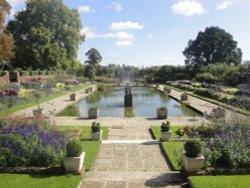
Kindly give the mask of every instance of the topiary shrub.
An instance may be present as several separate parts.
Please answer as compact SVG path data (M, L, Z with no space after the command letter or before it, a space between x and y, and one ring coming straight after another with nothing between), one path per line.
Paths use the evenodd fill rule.
M184 145L184 148L186 152L186 156L189 157L194 158L196 157L201 153L202 149L202 142L201 144L200 140L196 139L191 139L187 141L186 141Z
M81 141L77 140L72 140L68 142L66 146L67 156L68 157L76 157L80 156L80 155L82 152L82 148Z
M170 128L170 123L168 120L165 124L164 121L161 126L161 131L164 132L169 132Z
M94 122L93 121L91 128L91 129L93 133L96 132L100 132L101 128L100 123Z

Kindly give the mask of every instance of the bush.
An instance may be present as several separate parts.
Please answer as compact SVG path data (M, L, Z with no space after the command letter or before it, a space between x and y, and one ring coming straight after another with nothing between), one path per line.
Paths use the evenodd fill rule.
M71 140L71 141L67 143L66 147L67 155L65 156L70 157L76 157L80 156L80 155L82 152L82 148L81 141L79 140Z
M161 131L164 132L169 132L170 128L170 123L168 120L165 124L164 121L161 126Z
M202 149L202 142L201 144L200 140L196 139L191 139L187 141L186 141L184 145L184 148L186 152L186 156L189 157L195 158L196 157L201 153Z
M93 122L91 128L91 129L93 133L98 132L100 132L101 128L100 123Z
M199 73L195 76L196 80L203 82L213 83L218 82L218 77L217 77L210 73Z

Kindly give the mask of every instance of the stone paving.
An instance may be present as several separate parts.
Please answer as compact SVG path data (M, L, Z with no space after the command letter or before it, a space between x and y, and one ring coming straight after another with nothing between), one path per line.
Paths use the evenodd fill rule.
M116 128L111 128L108 136L108 140L103 141L94 165L90 171L86 173L80 188L134 188L157 187L171 187L173 188L188 187L187 182L178 171L171 171L167 162L163 156L158 141L154 141L149 133L150 123L142 119L136 120L130 118L123 122L123 126L119 128L119 120L117 126L113 125Z

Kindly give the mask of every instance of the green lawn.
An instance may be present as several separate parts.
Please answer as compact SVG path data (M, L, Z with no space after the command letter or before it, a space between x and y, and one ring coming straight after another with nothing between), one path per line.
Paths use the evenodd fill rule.
M67 106L65 109L57 114L55 115L58 116L69 116L73 117L78 116L79 118L80 114L78 108L79 107L75 104L74 104Z
M155 139L159 140L160 138L160 126L152 126L151 129L155 138ZM178 129L184 127L182 126L175 126L171 125L170 128L171 132L172 130L171 138L179 138L177 134L176 136L176 133L175 133ZM185 135L181 138L187 138L187 136Z
M68 94L74 92L88 87L92 85L90 84L82 84L80 85L75 87L68 91L61 92L59 93L55 93L51 95L41 98L40 103L46 102L55 98L57 98ZM0 117L6 114L6 113L10 114L8 113L13 113L24 109L27 108L34 106L38 105L36 104L38 103L32 102L28 103L25 103L27 104L15 106L7 110L3 111L0 112Z
M181 155L181 151L183 147L184 142L173 141L169 141L167 142L161 142L161 144L172 165L175 171L176 170L181 170L180 161ZM158 140L160 139L160 126L152 126L151 129L155 138ZM178 137L175 133L176 130L183 127L184 126L171 126L172 133L171 138L178 138ZM183 136L186 137L186 136L187 135Z
M55 176L37 175L17 174L0 174L0 187L3 188L76 188L82 178L80 175L65 175Z
M237 175L233 176L192 176L188 177L188 179L192 188L249 188L250 182L250 175Z
M175 171L176 170L181 170L180 160L181 158L181 152L183 148L184 142L177 142L171 141L169 142L162 142L161 145L162 145L164 150L168 157Z
M85 170L89 171L91 168L94 162L98 151L100 147L100 142L96 141L91 141L91 127L89 126L60 126L59 129L67 131L67 129L73 128L74 129L80 129L82 132L81 138L82 144L83 149L86 153L84 162ZM103 136L102 134L103 139L107 139L108 131L108 127L102 127L103 131Z

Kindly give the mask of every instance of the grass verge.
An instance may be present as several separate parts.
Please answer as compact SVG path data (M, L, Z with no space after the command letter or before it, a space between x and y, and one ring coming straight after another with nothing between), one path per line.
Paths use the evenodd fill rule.
M234 176L192 176L188 177L189 182L192 188L202 188L206 187L207 188L248 188L250 184L250 175L236 175Z
M78 184L82 178L80 175L65 175L55 176L39 175L19 174L0 174L0 179L1 179L0 183L0 187L5 188L55 188L73 188L77 187Z
M151 129L155 139L160 140L161 135L160 126L152 126ZM175 139L179 138L176 134L175 132L179 129L183 127L184 126L172 126L171 124L170 129L172 131L171 138ZM186 134L181 138L187 138Z
M68 106L62 111L55 115L58 116L68 116L73 117L78 116L79 118L80 114L78 108L76 104L71 104L73 105Z

